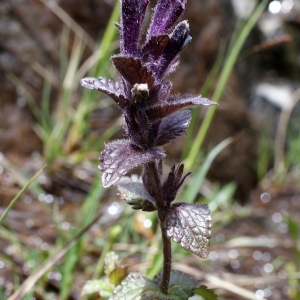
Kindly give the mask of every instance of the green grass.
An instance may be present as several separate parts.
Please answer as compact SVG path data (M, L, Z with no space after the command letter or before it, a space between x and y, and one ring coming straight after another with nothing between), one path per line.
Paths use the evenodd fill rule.
M219 103L234 66L236 63L241 50L244 44L246 39L264 10L268 2L269 1L265 0L258 5L246 23L243 25L238 24L238 26L235 32L238 33L233 35L231 43L221 72L217 84L216 88L211 99L217 103ZM205 116L201 126L198 132L191 148L188 156L185 161L186 162L186 166L189 170L193 166L197 158L197 156L202 147L204 140L207 135L210 126L214 117L217 107L218 106L212 106L207 112ZM216 76L216 72L212 72L213 76ZM216 64L217 66L220 64Z
M19 199L22 195L29 187L32 182L40 175L46 166L45 166L32 177L29 181L20 191L13 199L5 210L3 214L1 215L0 220L0 226L1 226L3 222L7 215L14 205Z

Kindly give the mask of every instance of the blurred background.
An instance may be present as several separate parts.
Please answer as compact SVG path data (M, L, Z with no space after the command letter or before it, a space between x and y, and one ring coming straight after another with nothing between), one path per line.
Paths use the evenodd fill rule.
M155 214L134 211L119 199L114 189L103 190L97 167L99 154L108 140L124 138L122 115L111 99L95 91L85 90L79 86L79 80L86 76L102 76L118 79L109 57L118 51L118 34L113 22L118 22L120 2L112 0L0 0L0 216L12 200L34 175L47 164L40 175L18 199L6 216L0 228L0 299L10 298L47 258L51 262L33 282L29 292L21 299L79 299L86 280L101 278L104 274L104 258L108 251L114 250L127 266L127 272L138 271L151 278L161 270L160 237ZM243 0L189 0L183 18L189 21L192 41L181 54L179 68L170 76L174 82L173 93L199 93L219 103L217 109L193 109L193 122L188 132L167 146L167 165L184 160L188 169L194 171L178 200L193 203L209 203L213 218L213 237L210 255L205 261L174 246L174 267L189 274L216 292L221 299L300 299L300 247L299 243L300 201L300 118L300 0L265 1ZM95 293L90 295L90 299L107 299ZM150 21L151 12L149 8L145 23ZM150 1L150 7L154 7L156 1ZM58 251L60 257L52 257Z

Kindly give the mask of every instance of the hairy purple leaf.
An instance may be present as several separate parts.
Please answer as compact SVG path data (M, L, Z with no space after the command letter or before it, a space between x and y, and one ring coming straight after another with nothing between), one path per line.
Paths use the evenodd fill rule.
M139 54L139 48L138 41L143 20L144 20L145 12L147 6L150 0L122 0L121 3L121 36L120 41L121 45L121 54L127 54L135 56Z
M171 169L162 186L162 188L164 196L164 200L169 203L173 202L176 197L177 194L179 189L183 183L186 177L192 173L190 172L186 173L183 177L184 165L185 164L181 164L176 167L175 163Z
M184 164L180 164L178 168L177 167L176 178L176 183L179 184L183 175L184 168Z
M217 103L210 100L201 96L202 95L186 95L182 96L172 96L167 99L168 100L162 101L158 104L150 106L147 110L147 115L150 120L160 119L169 115L183 108L194 105L208 106L212 105L216 105Z
M165 118L163 118L160 124L158 132L158 136L155 142L156 147L157 146L161 146L168 143L173 139L181 135L188 127L190 123L191 119L191 115L190 111L185 110L183 111L179 111L172 114Z
M178 54L178 53L184 49L191 40L192 39L189 35L189 26L187 21L183 21L176 26L174 30L170 36L170 40L166 47L162 56L160 59L160 66L157 73L157 76L160 77L164 76L165 73L171 63ZM170 69L174 69L174 66L173 68Z
M211 237L211 220L210 211L207 205L193 205L185 203L176 203L171 206L166 213L164 222L162 224L163 229L168 237L173 239L173 241L181 245L185 250L190 251L200 257L206 258L209 252L210 241Z
M121 199L125 201L130 205L131 204L133 209L141 209L144 211L152 211L156 210L156 204L155 200L147 191L144 186L141 178L136 175L132 175L131 177L124 176L115 184Z
M144 83L148 84L149 88L153 85L154 81L154 79L152 76L152 72L148 71L146 67L141 65L141 61L139 59L135 59L131 57L127 57L118 55L112 57L112 60L116 68L125 79L132 85L137 84Z
M179 65L179 55L177 55L169 64L166 69L164 73L164 76L166 76L170 74L176 70Z
M159 0L155 8L150 27L148 32L147 39L148 40L152 38L152 36L167 33L168 31L174 24L186 8L186 0Z
M158 59L162 54L164 50L170 39L168 35L164 34L165 35L154 36L143 46L142 51L143 58L143 62L147 62L148 60L152 61Z
M80 84L84 87L89 89L101 91L109 96L123 109L126 107L126 102L129 102L125 98L122 86L121 84L112 80L100 77L98 78L88 77L86 78L81 79Z
M172 88L172 82L168 81L166 82L162 84L161 83L161 88L159 92L157 102L162 102L166 100L169 96Z
M171 55L174 57L178 52L183 50L191 40L192 39L189 35L190 30L189 29L189 25L187 21L186 20L177 24L170 37L170 40L166 48L165 53L167 55ZM174 53L177 52L176 54Z
M152 88L153 89L150 89L149 97L147 100L147 105L149 106L157 104L157 103L165 101L168 97L169 97L172 86L172 82L168 81L164 83L154 84Z
M99 169L103 172L102 177L102 184L105 189L118 181L118 180L130 170L138 166L155 160L160 159L165 156L162 150L156 149L152 149L148 151L143 152L133 145L131 143L129 140L117 140L106 145L105 149L101 152Z

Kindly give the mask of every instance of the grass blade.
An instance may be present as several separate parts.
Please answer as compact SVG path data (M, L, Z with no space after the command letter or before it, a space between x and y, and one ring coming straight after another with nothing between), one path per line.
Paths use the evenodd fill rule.
M223 62L225 54L225 43L222 43L219 50L217 58L210 73L209 74L203 86L200 91L200 94L205 97L208 93L217 77ZM191 123L187 131L187 136L191 138L194 136L196 128L195 129L197 122L197 117L201 109L201 107L194 107L192 111L192 118ZM192 142L188 142L184 147L183 151L182 152L182 159L184 159L188 154L190 150Z
M45 165L42 169L37 172L30 180L20 191L14 198L10 203L8 207L6 209L2 215L0 219L0 225L1 225L3 221L6 217L8 213L13 206L20 197L27 189L30 185L41 173L47 165Z
M95 47L95 43L94 41L86 31L60 7L56 2L52 1L44 0L40 0L43 4L51 10L62 22L72 30L75 34L76 35L88 45L90 49L94 49Z
M268 1L264 0L258 5L253 13L240 32L236 39L226 60L223 68L215 91L212 97L212 100L219 103L221 97L230 75L235 64L242 47L246 39L254 26L267 5ZM204 119L200 129L194 142L192 148L188 157L186 160L186 164L187 170L191 168L195 162L200 149L207 134L209 128L213 119L217 106L212 106L207 112Z
M209 169L213 161L220 152L232 142L232 138L227 138L212 149L203 164L196 172L193 177L193 178L185 192L182 198L186 200L184 201L190 203L194 202L199 190L199 188L202 184Z
M115 26L115 23L118 22L119 18L120 4L118 0L115 5L114 9L109 20L100 45L97 51L88 59L86 61L77 72L77 77L76 82L79 82L81 78L85 77L85 74L89 72L89 76L96 76L94 77L104 76L106 66L113 51L112 46L116 38L117 32L118 32ZM93 70L90 69L93 68Z

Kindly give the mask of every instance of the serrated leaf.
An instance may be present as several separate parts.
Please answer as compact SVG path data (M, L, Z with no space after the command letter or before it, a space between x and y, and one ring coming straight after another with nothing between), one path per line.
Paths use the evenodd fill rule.
M211 236L211 220L210 211L207 205L193 205L185 203L176 203L171 206L166 213L164 221L162 224L163 229L166 233L166 235L174 241L182 246L185 250L190 251L200 257L205 258L208 256Z
M161 146L170 142L170 140L174 139L182 134L188 127L190 123L191 119L191 115L190 111L182 111L176 112L165 118L163 118L160 124L158 132L158 136L155 142L156 147L157 146Z
M184 108L195 105L207 106L214 105L218 104L208 99L203 97L200 95L197 96L193 95L184 95L182 96L172 96L167 99L168 100L162 101L159 104L150 106L146 111L147 115L150 120L160 119L164 117L168 116L177 111L183 108Z
M117 140L106 145L105 149L101 152L99 169L103 172L102 177L102 184L105 189L118 181L118 180L130 170L142 164L144 164L154 160L163 158L165 156L162 150L156 149L152 149L148 151L142 152L135 147L129 140Z
M218 300L218 296L215 294L213 290L209 289L204 285L203 284L200 288L196 289L195 293L200 296L205 300Z
M141 300L160 299L158 298L153 298L155 294L158 289L154 282L137 273L130 273L122 282L120 285L115 288L113 296L108 300Z
M104 299L108 299L112 294L115 286L106 280L91 280L86 282L82 289L82 295L88 295L96 293L99 293L102 298Z
M199 285L197 281L189 275L177 270L172 270L169 285L168 293L168 297L171 299L181 300L185 300L194 295L195 293L195 289L199 287ZM160 275L154 277L153 282L157 284L157 286L159 286L161 279L162 273L158 274Z
M194 295L195 289L199 286L196 280L184 273L176 270L171 272L168 294L167 296L163 294L159 291L159 287L161 278L161 274L155 277L153 281L152 281L137 273L133 273L129 274L127 278L122 281L121 285L115 288L113 296L108 300L185 300Z
M156 210L156 204L155 200L147 191L144 186L141 178L136 175L132 175L131 177L124 176L115 184L121 199L125 201L130 205L131 205L133 209L141 209L144 211L152 211Z
M90 77L86 77L86 78L81 79L80 83L83 87L94 90L97 90L106 94L109 96L123 109L125 108L128 101L125 98L122 85L119 83L112 80L101 77L97 78Z

